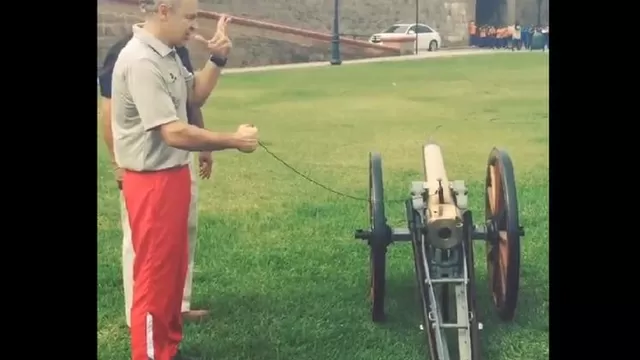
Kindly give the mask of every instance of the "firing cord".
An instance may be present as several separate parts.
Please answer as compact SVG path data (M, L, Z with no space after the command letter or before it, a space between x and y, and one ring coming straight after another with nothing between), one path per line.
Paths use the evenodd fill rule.
M296 174L310 182L330 192L340 196L354 200L360 201L364 201L369 202L369 199L367 198L358 197L341 192L333 189L323 184L322 184L306 175L303 174L285 161L275 154L266 146L261 142L259 140L258 144L270 155L276 160L282 164ZM384 202L403 202L407 200L405 199L397 200L387 200Z

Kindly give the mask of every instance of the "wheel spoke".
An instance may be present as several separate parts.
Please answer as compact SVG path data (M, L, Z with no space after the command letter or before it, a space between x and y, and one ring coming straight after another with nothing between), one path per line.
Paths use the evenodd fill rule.
M500 277L499 276L500 286L500 295L504 298L507 286L507 272L508 260L509 248L507 235L507 231L499 231L498 242L498 252L497 257L498 257Z

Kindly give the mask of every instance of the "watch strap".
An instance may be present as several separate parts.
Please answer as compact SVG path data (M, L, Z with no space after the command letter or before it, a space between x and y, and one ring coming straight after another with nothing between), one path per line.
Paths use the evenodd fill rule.
M216 66L221 68L225 66L227 62L227 59L228 58L215 55L211 55L210 57L210 61L214 63Z

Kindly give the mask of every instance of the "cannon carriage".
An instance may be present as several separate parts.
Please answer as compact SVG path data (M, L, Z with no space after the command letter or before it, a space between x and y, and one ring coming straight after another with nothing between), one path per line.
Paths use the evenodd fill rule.
M423 147L424 180L411 182L410 197L405 201L407 228L391 228L386 224L381 154L373 153L369 154L369 202L370 228L357 230L354 237L366 241L370 249L370 279L371 315L374 322L385 321L384 301L386 294L385 288L386 254L389 245L395 242L410 241L412 245L417 285L422 313L422 323L431 360L481 360L479 335L483 325L477 315L473 240L486 240L486 260L490 291L499 319L510 322L514 316L518 297L520 260L520 237L524 235L524 229L519 225L517 195L512 161L505 151L495 148L490 153L487 165L484 222L474 225L472 213L467 204L468 192L464 181L448 179L440 146L430 142Z

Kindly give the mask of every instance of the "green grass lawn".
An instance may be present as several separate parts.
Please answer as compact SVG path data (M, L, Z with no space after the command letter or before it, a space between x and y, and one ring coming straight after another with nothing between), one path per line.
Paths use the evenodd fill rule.
M483 218L484 180L487 157L493 145L508 150L515 165L522 225L527 229L522 241L520 298L515 322L506 325L497 319L489 296L484 255L476 256L479 305L485 324L481 336L486 360L535 360L549 357L548 189L548 55L540 53L505 54L229 75L224 77L205 109L207 127L231 132L240 123L253 123L260 128L261 139L271 150L305 174L340 191L366 198L368 191L368 151L378 151L382 153L387 200L407 197L410 181L422 180L421 145L432 135L442 147L450 179L465 179L470 189L469 199L477 223ZM353 238L353 229L368 227L367 203L336 196L302 179L261 149L249 155L233 151L215 154L215 177L200 183L199 243L196 251L193 308L211 308L213 317L204 323L186 325L183 349L204 359L407 360L425 358L426 345L419 329L421 318L416 291L410 243L393 244L388 254L387 301L388 323L377 326L370 321L368 247ZM128 332L124 321L121 270L121 233L119 223L118 192L111 175L108 155L99 136L98 289L98 357L104 360L130 359ZM404 218L404 204L391 203L386 207L390 225L399 226ZM484 254L484 243L475 244L476 254Z

